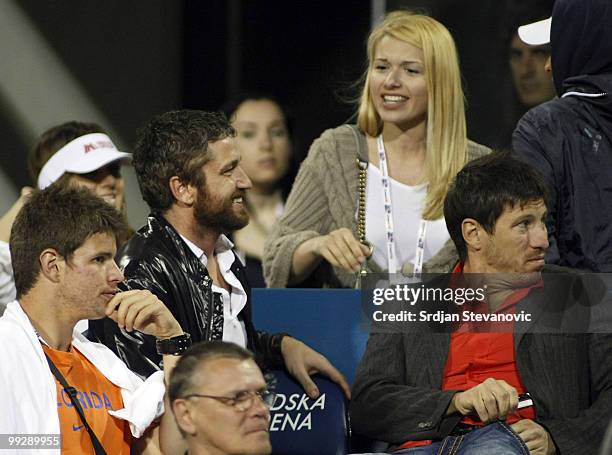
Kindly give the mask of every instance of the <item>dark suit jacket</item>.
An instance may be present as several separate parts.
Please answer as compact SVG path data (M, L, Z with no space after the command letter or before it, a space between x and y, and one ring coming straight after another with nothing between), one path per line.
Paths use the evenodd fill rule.
M561 454L593 454L597 452L607 425L612 418L612 335L601 333L589 333L589 316L594 294L601 296L603 290L594 291L592 285L585 286L583 279L575 274L543 273L544 288L532 290L529 295L518 304L517 312L523 310L532 313L532 322L517 323L514 328L514 344L519 374L523 383L534 399L538 423L545 427L552 436ZM420 330L405 330L400 333L371 333L364 356L357 371L350 411L352 425L355 432L394 444L411 440L440 439L447 436L460 419L458 415L444 416L455 391L441 391L443 372L449 351L451 330L430 330L428 334Z

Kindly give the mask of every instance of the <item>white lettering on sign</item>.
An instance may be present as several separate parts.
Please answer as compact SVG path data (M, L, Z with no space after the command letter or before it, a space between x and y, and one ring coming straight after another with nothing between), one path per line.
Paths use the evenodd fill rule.
M283 413L275 413L271 419L269 431L284 431L289 428L291 431L312 430L312 413L309 412L305 414L299 413L295 414Z
M311 411L315 409L316 408L323 410L325 409L325 394L323 394L319 396L319 397L311 407L310 409Z
M315 400L310 399L306 394L292 394L287 396L286 394L277 394L274 402L270 409L272 413L269 431L291 431L312 430L312 411L316 409L325 410L325 405L326 395L322 394Z
M292 394L288 396L284 394L277 394L274 402L270 409L272 411L301 411L299 410L311 411L316 408L325 409L325 398L326 394L321 394L314 402L305 394Z

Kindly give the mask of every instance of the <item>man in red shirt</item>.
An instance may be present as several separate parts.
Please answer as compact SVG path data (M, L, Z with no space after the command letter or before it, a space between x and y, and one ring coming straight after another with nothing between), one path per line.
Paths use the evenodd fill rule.
M444 212L447 226L462 259L445 281L444 291L454 291L467 282L485 290L485 299L480 302L441 302L421 301L415 303L418 316L433 309L446 308L447 323L406 322L380 331L375 324L357 373L351 406L352 425L356 432L391 443L395 454L457 454L484 455L597 453L606 427L612 416L612 336L606 333L589 333L588 299L593 297L593 288L584 286L583 278L571 272L544 273L544 257L548 244L546 227L545 184L532 168L504 154L493 154L468 163L457 176L446 197ZM424 282L423 289L435 286ZM476 323L480 320L501 322ZM531 397L520 398L527 391Z

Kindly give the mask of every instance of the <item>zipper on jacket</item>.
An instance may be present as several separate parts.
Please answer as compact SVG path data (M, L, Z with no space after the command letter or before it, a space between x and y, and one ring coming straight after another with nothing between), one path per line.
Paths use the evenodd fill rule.
M588 127L584 127L584 130L587 135L592 142L592 150L594 154L597 154L602 137L601 134L598 133L594 135L590 130Z
M208 293L209 315L205 335L205 341L211 341L212 333L212 328L214 316L214 298L212 290L211 280L209 276L204 276L203 281L204 285L207 287Z

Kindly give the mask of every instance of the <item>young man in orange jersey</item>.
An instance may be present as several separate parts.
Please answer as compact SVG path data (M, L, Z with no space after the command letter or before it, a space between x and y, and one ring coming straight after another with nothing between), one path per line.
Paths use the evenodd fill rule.
M136 329L156 337L162 354L178 354L188 343L188 337L165 306L148 291L118 292L118 284L124 279L114 260L117 237L125 227L117 211L86 189L51 187L33 195L20 212L12 228L10 244L18 299L10 303L0 322L0 375L2 412L0 416L0 434L36 435L40 438L11 439L22 449L50 447L70 453L123 454L154 451L159 444L158 432L163 432L168 448L182 442L172 417L162 417L159 428L152 424L162 415L165 391L163 371L144 382L128 369L125 364L103 345L90 342L73 327L80 320L109 316L128 332ZM171 355L163 355L169 372L177 359Z

